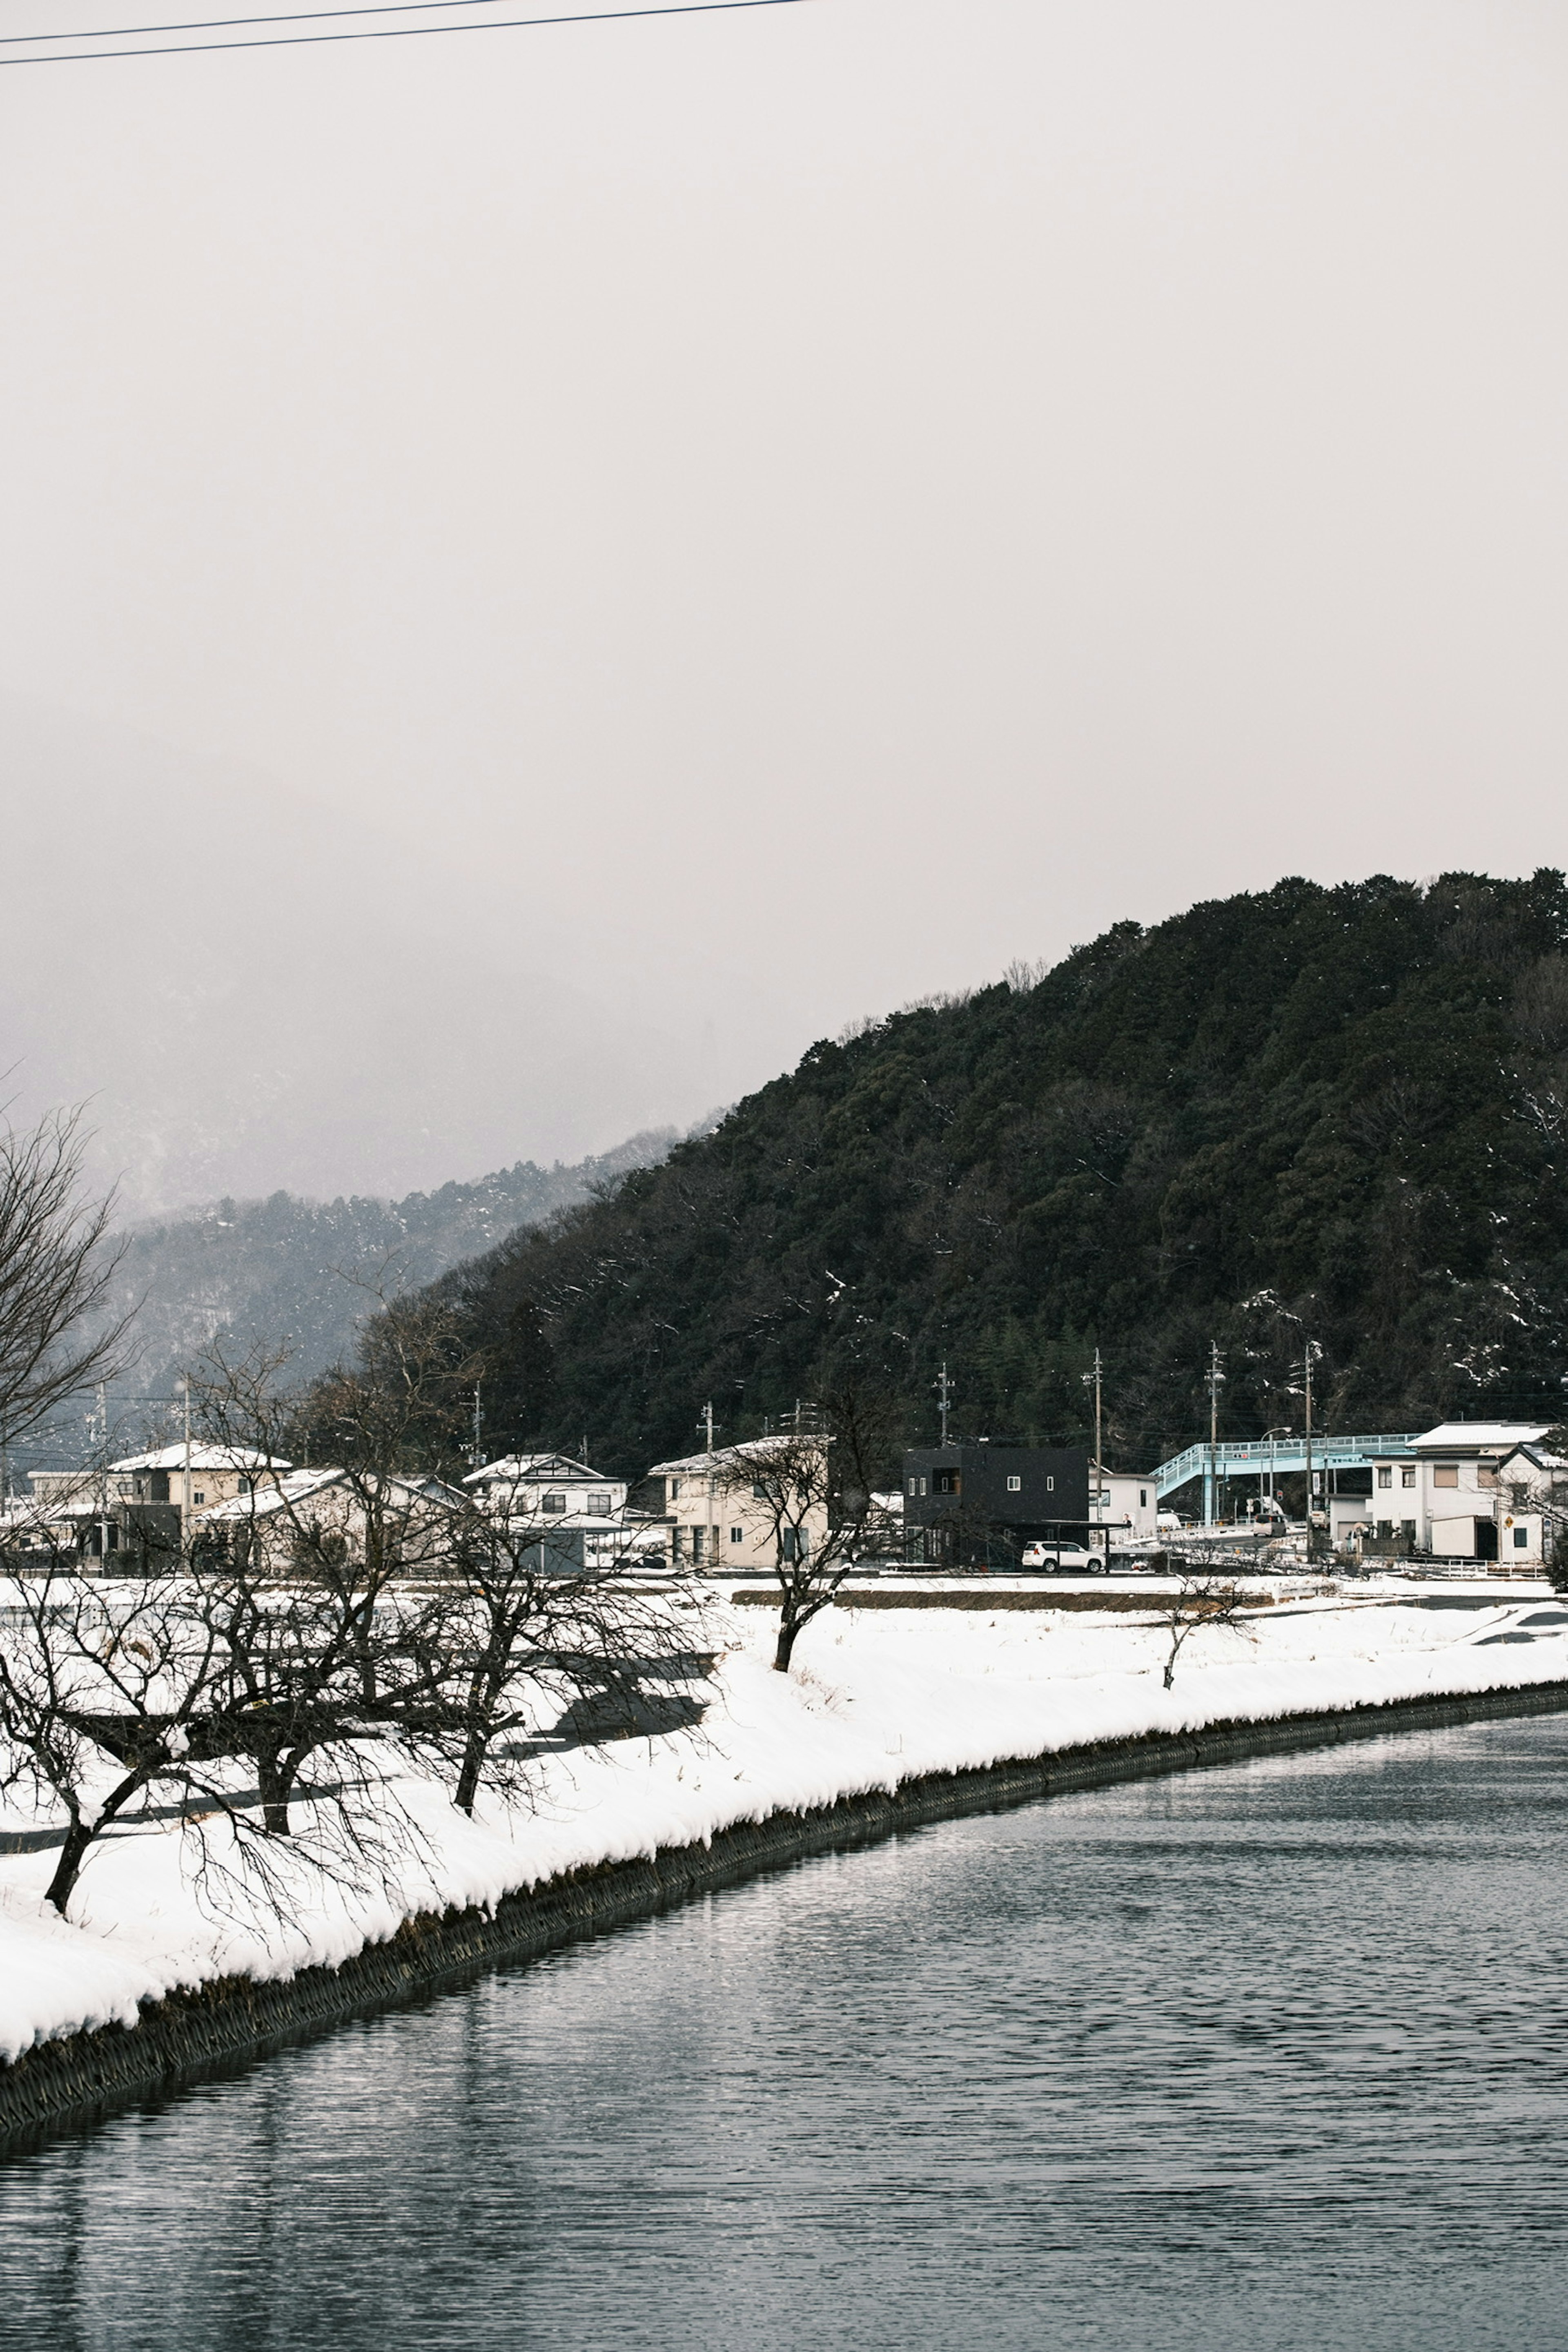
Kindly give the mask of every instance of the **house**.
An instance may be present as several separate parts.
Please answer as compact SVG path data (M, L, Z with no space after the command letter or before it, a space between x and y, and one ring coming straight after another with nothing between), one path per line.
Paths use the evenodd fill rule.
M1447 1423L1420 1434L1405 1455L1379 1461L1373 1453L1371 1496L1358 1499L1374 1539L1403 1538L1436 1559L1538 1567L1542 1559L1542 1513L1510 1510L1500 1475L1504 1464L1518 1465L1523 1454L1538 1448L1546 1433L1544 1425L1496 1423ZM1533 1488L1534 1480L1513 1481Z
M1089 1516L1093 1528L1107 1528L1111 1544L1152 1540L1157 1533L1158 1507L1155 1478L1152 1474L1131 1475L1101 1469L1097 1482L1092 1467L1089 1474Z
M260 1481L205 1513L203 1532L247 1542L252 1556L272 1569L286 1569L313 1548L340 1538L350 1559L362 1556L372 1538L399 1554L401 1566L409 1572L439 1566L446 1551L446 1526L465 1500L458 1491L437 1477L389 1475L371 1479L340 1467L299 1470Z
M738 1459L765 1457L771 1449L792 1450L802 1442L792 1434L762 1438L741 1449L721 1449L655 1464L633 1492L637 1509L664 1523L668 1531L670 1564L700 1568L711 1572L773 1570L777 1551L773 1520L763 1489L735 1476ZM828 1527L825 1504L806 1512L803 1531L811 1546L819 1544Z
M1559 1538L1568 1532L1568 1461L1537 1440L1519 1443L1496 1464L1496 1507L1499 1517L1499 1559L1505 1563L1545 1565L1552 1557Z
M290 1465L248 1449L193 1442L188 1450L183 1442L85 1469L29 1473L34 1499L29 1518L37 1542L47 1545L68 1541L88 1557L99 1558L121 1552L177 1554L184 1525L244 1492L273 1472L287 1472Z
M626 1507L627 1486L586 1465L559 1454L541 1453L504 1456L468 1473L462 1483L489 1507L510 1518L574 1520L584 1517L606 1520L618 1518Z
M907 1451L903 1459L905 1526L926 1559L991 1559L994 1549L1006 1559L1031 1540L1086 1539L1090 1527L1089 1458L1086 1449L1044 1448L982 1439ZM1141 1482L1152 1506L1155 1493L1152 1480Z

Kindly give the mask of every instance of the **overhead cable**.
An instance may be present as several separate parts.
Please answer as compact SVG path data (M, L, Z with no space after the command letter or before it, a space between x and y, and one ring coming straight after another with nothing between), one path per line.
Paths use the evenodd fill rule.
M505 20L488 18L423 26L379 26L362 30L272 36L226 43L167 44L153 47L94 50L55 50L25 56L0 56L0 68L121 58L212 53L232 50L395 37L407 37L492 29L520 29L612 22L805 4L804 0L667 0L667 5ZM352 16L409 13L419 9L487 4L487 0L389 0L388 6L305 11L295 15L247 17L99 30L76 34L0 36L0 47L26 42L132 37L150 32L216 29L242 25L325 21Z

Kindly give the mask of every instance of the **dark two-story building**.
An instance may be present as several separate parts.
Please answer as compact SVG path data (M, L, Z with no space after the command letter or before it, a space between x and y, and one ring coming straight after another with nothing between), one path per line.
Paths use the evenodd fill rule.
M1087 1540L1089 1528L1089 1456L1086 1448L1039 1448L983 1438L907 1451L904 1459L905 1528L929 1559L1002 1565L1031 1541Z

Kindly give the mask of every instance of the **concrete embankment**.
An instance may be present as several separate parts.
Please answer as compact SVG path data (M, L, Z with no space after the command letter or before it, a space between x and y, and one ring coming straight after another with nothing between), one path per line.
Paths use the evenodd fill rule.
M335 1969L311 1968L280 1982L233 1977L145 2003L134 2026L107 2026L41 2042L0 2069L0 2147L17 2147L37 2135L81 2126L112 2107L164 2095L205 2075L227 2070L353 2015L420 1997L502 1962L515 1961L647 1916L686 1899L818 1853L866 1843L909 1827L1096 1786L1409 1730L1568 1710L1568 1681L1502 1690L1431 1696L1089 1745L980 1769L939 1773L805 1811L781 1811L719 1832L710 1842L662 1849L651 1858L573 1871L501 1900L491 1912L475 1907L411 1917L395 1936Z

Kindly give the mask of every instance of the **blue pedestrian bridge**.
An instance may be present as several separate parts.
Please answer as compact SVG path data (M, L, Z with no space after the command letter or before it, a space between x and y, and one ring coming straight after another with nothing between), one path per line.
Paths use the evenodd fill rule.
M1307 1442L1301 1432L1270 1438L1217 1444L1197 1443L1159 1465L1154 1475L1157 1495L1163 1500L1193 1479L1203 1477L1207 1490L1221 1481L1306 1471ZM1370 1468L1374 1463L1414 1457L1419 1433L1314 1435L1311 1441L1311 1465L1314 1472Z

